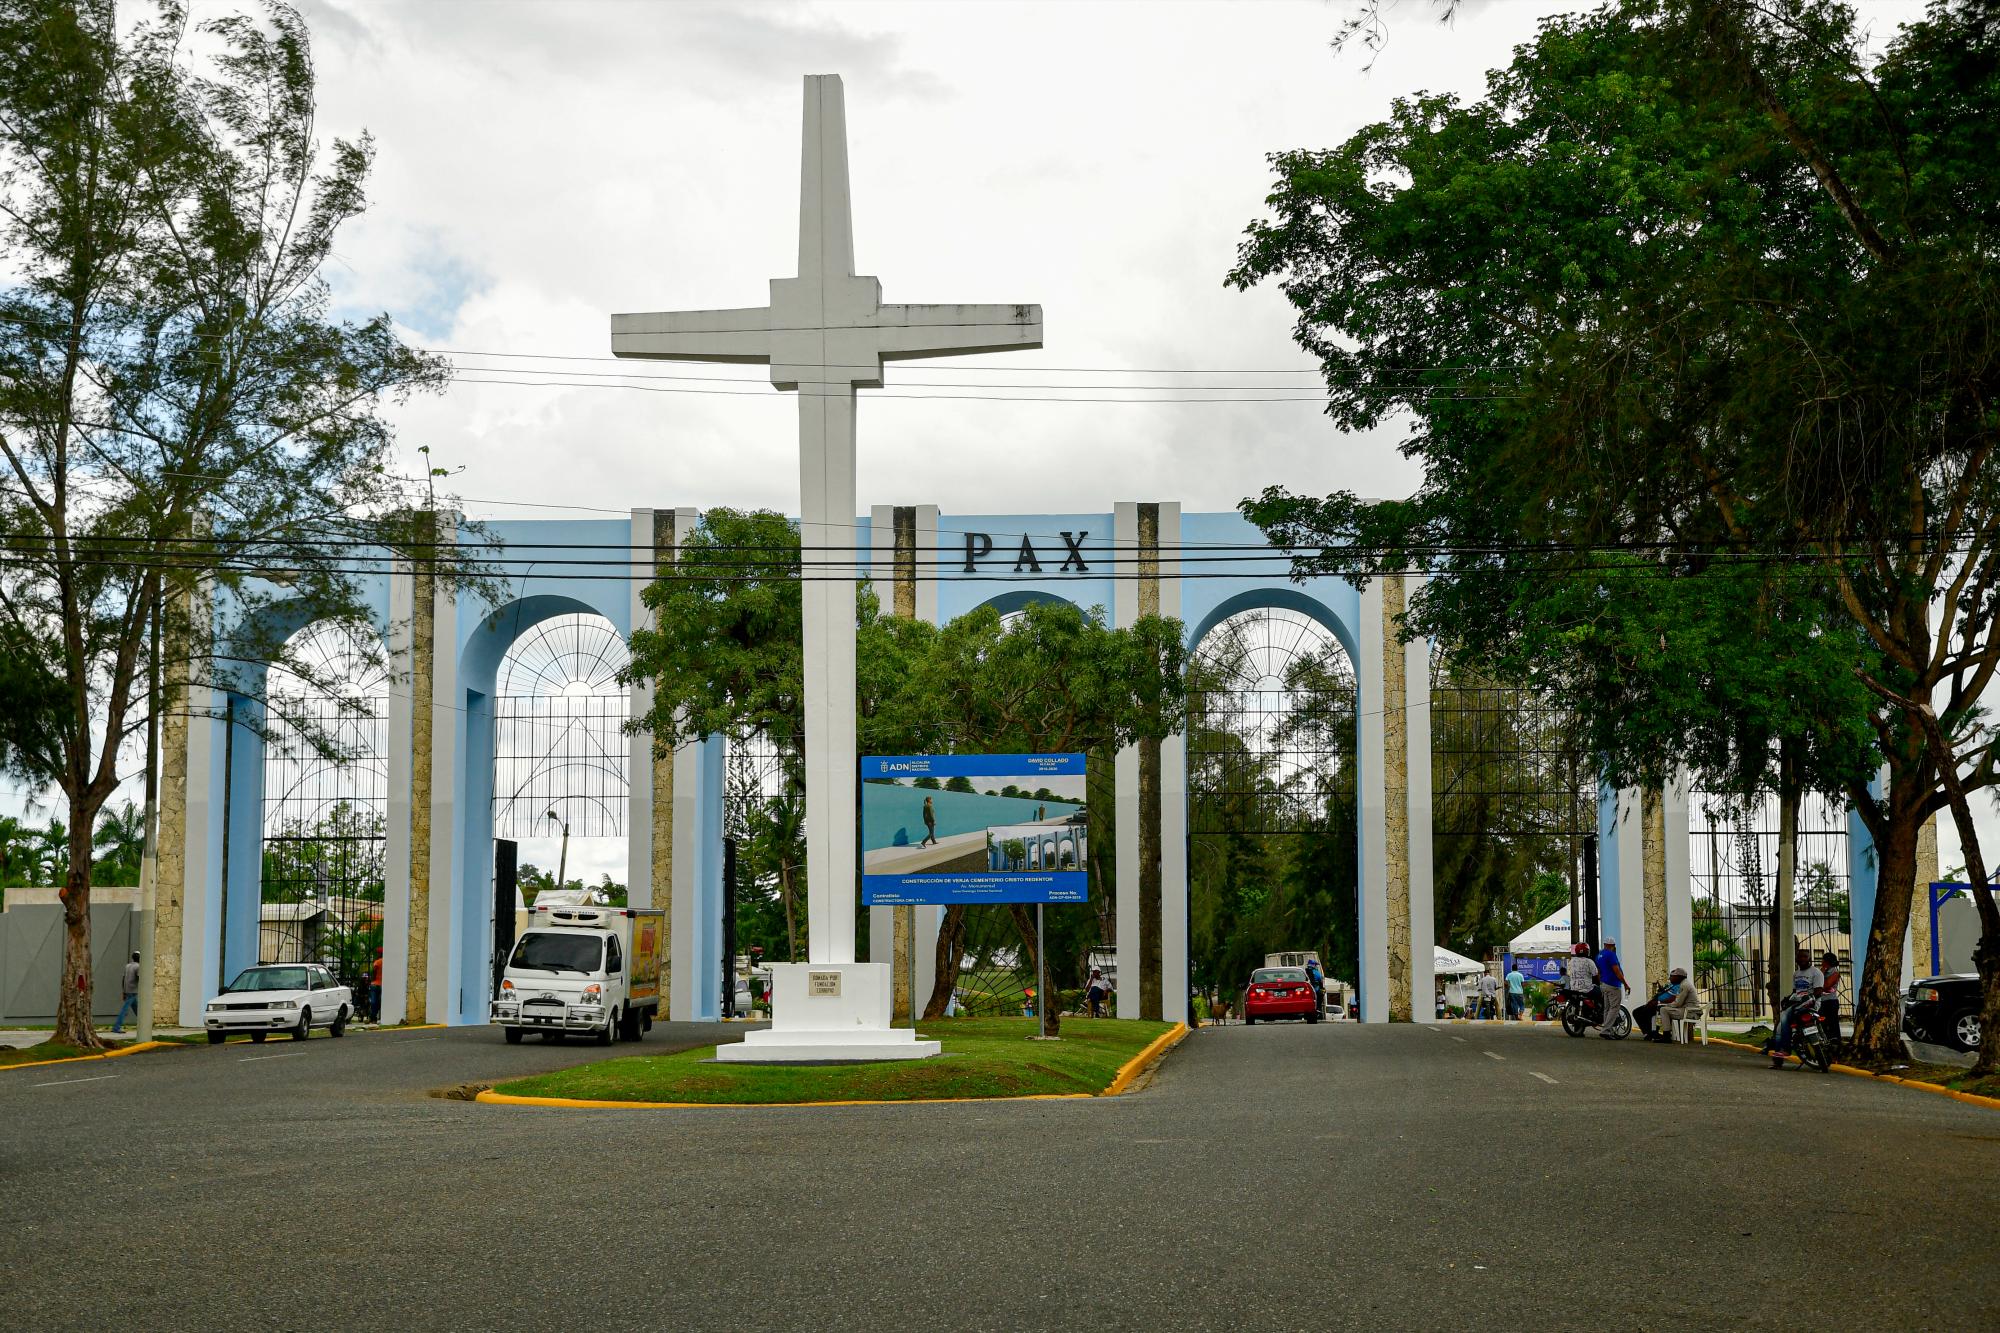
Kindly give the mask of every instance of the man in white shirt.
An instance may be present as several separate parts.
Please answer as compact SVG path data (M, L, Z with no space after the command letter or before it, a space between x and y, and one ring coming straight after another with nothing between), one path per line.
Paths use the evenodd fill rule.
M1796 949L1795 968L1790 994L1782 1006L1776 1034L1768 1047L1773 1057L1773 1068L1783 1068L1789 1055L1795 1020L1800 1007L1805 1004L1816 1004L1824 987L1824 974L1813 963L1810 951L1803 947Z
M1479 982L1480 1005L1479 1016L1483 1019L1497 1018L1498 983L1491 972L1483 973Z

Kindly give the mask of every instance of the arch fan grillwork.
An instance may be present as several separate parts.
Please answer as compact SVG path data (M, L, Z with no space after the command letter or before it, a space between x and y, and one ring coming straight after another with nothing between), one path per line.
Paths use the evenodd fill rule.
M499 669L494 702L494 830L497 837L518 839L549 836L556 831L546 812L554 811L574 837L615 837L624 835L629 781L627 772L629 697L617 676L629 659L626 643L609 621L598 615L555 616L532 627L510 648Z
M1190 826L1193 833L1291 832L1323 829L1343 781L1352 786L1355 681L1346 653L1325 626L1303 613L1268 607L1244 612L1217 625L1197 645L1190 668L1188 755Z

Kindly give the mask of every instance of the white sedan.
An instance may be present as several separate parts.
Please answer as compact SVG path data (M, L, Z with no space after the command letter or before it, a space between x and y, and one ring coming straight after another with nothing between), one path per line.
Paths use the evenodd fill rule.
M272 1031L288 1032L295 1039L306 1039L314 1026L326 1028L332 1036L341 1037L354 1011L350 989L337 983L325 967L309 964L279 964L247 968L205 1006L204 1020L210 1045L222 1043L230 1033L249 1033L252 1040L260 1042Z

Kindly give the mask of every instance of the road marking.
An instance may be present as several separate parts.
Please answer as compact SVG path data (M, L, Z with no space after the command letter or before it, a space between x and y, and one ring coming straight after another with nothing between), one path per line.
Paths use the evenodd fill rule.
M239 1062L250 1062L280 1058L291 1058L295 1055L304 1054L300 1052L289 1052L256 1057L246 1057L240 1058Z
M1451 1040L1462 1044L1466 1044L1466 1039L1460 1036L1453 1034L1449 1034Z
M1504 1062L1505 1058L1492 1051L1489 1050L1481 1052L1486 1056L1495 1060Z
M402 1037L393 1039L391 1044L401 1044L409 1042L432 1041L442 1039L438 1037Z
M1532 1076L1548 1084L1555 1085L1558 1081L1548 1075L1535 1071L1530 1071Z
M54 1081L30 1085L37 1088L46 1087L63 1086L100 1081L117 1078L119 1075L106 1075L86 1078Z
M1442 1028L1435 1025L1426 1025L1429 1030L1435 1033L1442 1033Z

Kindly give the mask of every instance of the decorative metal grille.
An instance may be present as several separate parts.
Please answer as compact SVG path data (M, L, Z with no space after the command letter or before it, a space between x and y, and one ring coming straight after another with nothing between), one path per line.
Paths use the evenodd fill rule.
M1768 1013L1774 934L1779 821L1775 798L1749 802L1719 793L1699 792L1690 797L1690 868L1693 887L1696 979L1718 1017L1751 1018ZM1800 812L1794 892L1794 931L1798 944L1818 955L1830 950L1842 961L1841 1006L1850 1011L1852 995L1848 846L1845 809L1838 803L1814 796L1804 801ZM1777 948L1778 984L1788 988L1794 965L1790 946Z
M298 631L288 648L300 671L273 668L268 694L261 883L259 962L323 961L365 1001L375 947L379 944L383 898L387 782L385 712L388 681L381 655L343 626L321 622Z
M1286 609L1266 608L1243 612L1218 624L1197 645L1191 662L1187 761L1190 829L1194 835L1324 831L1331 801L1353 783L1355 682L1350 662L1330 632L1311 617Z
M628 660L627 646L607 619L593 615L565 615L540 622L521 637L502 660L494 700L494 836L519 839L549 836L552 826L546 814L553 810L575 838L624 836L627 809L629 739L624 732L630 699L616 677Z

